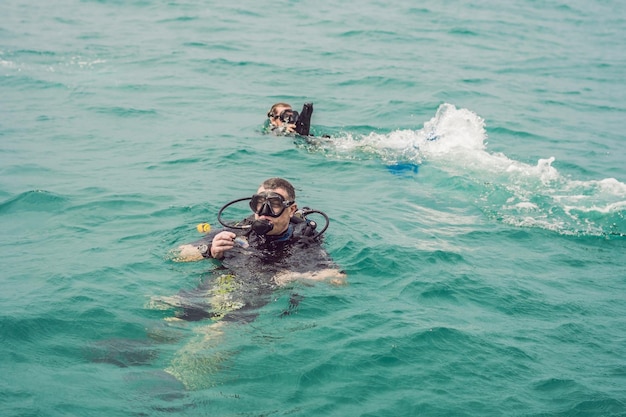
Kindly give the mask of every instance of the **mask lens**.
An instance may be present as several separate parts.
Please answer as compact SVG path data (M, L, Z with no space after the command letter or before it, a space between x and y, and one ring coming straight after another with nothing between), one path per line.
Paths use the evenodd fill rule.
M257 194L253 196L249 204L252 211L256 213L260 212L264 205L266 201L266 197Z
M268 203L271 210L273 214L277 216L281 214L283 209L284 209L283 199L279 197L270 197L265 201Z

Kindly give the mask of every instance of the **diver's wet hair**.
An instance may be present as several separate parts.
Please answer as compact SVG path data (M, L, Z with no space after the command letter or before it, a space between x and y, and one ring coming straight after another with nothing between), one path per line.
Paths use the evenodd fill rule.
M287 196L289 200L295 201L296 197L294 188L292 184L286 180L281 178L275 177L276 178L271 178L264 181L261 185L264 188L268 190L275 190L279 188L283 188L287 192Z
M280 103L275 103L271 108L268 113L268 117L271 117L272 115L279 116L275 114L275 109L279 107L282 107L291 109L292 107L290 104L282 102L278 102Z

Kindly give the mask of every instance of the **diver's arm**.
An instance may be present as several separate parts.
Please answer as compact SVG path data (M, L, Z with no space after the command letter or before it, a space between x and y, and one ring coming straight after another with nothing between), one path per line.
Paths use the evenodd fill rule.
M174 259L177 262L193 262L208 258L223 259L225 251L232 249L236 235L234 233L227 231L221 231L214 236L211 240L204 239L188 244L184 244L178 247L178 252Z
M203 246L198 246L194 244L184 244L178 247L178 252L173 259L176 262L189 262L198 261L204 259L204 257L201 251Z
M312 282L310 281L326 282L335 285L347 285L347 275L333 260L328 252L322 246L320 239L308 239L303 239L298 242L298 249L302 253L306 254L306 262L302 263L294 263L290 268L279 272L275 275L274 280L278 285L284 285L290 282L295 281Z

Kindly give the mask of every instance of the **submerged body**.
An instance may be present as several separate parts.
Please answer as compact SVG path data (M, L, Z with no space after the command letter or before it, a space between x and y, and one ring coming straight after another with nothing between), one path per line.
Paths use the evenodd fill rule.
M237 244L224 253L221 263L203 283L191 290L182 290L175 296L153 297L150 304L153 309L175 309L175 317L166 320L174 327L181 326L194 332L193 336L175 355L166 371L190 390L207 388L214 384L214 376L232 354L219 346L225 326L229 323L249 323L257 317L259 309L270 302L275 291L293 280L324 280L336 284L345 284L345 274L339 270L322 246L320 240L307 235L307 223L291 221L286 233L274 237L257 235L250 233L236 237L245 239L248 244L245 248ZM190 245L197 248L211 247L213 239L223 231L219 230ZM293 308L300 301L300 296L292 294L288 309Z

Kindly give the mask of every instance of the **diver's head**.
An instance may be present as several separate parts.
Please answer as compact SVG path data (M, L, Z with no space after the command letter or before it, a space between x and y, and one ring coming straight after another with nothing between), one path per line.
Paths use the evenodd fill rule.
M269 119L270 125L275 128L283 126L283 124L289 124L288 122L292 120L289 116L290 112L294 113L292 106L286 103L277 103L272 106L267 115ZM294 118L297 119L297 116Z
M275 235L279 235L285 232L289 226L290 221L297 209L297 205L295 201L295 191L292 185L288 181L281 178L270 178L262 183L257 192L251 199L250 206L255 214L256 226L252 228L259 234Z

